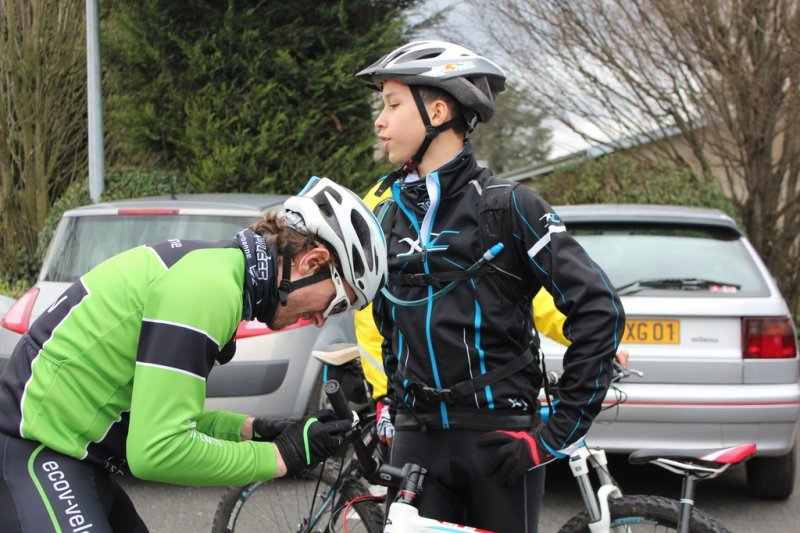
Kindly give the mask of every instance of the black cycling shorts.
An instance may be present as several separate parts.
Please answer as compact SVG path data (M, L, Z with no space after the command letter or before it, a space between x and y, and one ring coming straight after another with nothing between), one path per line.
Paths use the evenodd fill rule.
M494 475L486 475L486 463L496 451L496 447L481 447L477 445L478 437L486 431L479 430L431 430L425 431L397 429L395 433L391 453L391 464L399 467L408 462L416 463L429 470L418 507L421 516L442 520L503 533L537 533L539 512L544 492L545 468L541 467L527 473L519 484L511 487L499 485ZM393 498L395 490L386 497Z
M0 434L0 531L7 533L19 532L40 533L60 531L64 533L147 532L147 527L137 513L128 496L108 472L95 465L69 457L54 451L37 442Z

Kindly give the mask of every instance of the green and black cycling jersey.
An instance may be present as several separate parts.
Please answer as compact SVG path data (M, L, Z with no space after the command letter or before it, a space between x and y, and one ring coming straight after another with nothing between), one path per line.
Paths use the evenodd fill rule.
M565 354L559 408L541 434L554 450L564 449L585 434L601 405L610 382L611 365L624 324L624 310L603 272L568 233L555 212L537 193L526 187L515 187L511 193L508 218L510 227L498 237L505 246L488 268L455 284L451 291L438 299L435 284L417 282L434 278L440 273L466 272L486 253L479 209L484 188L502 182L477 165L469 141L461 153L437 171L417 180L407 178L391 186L396 207L384 225L389 253L389 297L380 294L373 303L374 319L383 337L383 363L390 380L390 392L399 407L433 428L488 428L503 426L502 417L519 422L519 414L535 415L542 375L531 354L531 299L544 287L566 319L562 332L571 343Z
M205 485L238 485L274 477L277 466L272 443L241 441L240 434L246 415L204 410L207 377L215 363L228 361L235 351L234 336L242 316L245 257L233 242L215 243L173 240L151 246L140 246L109 259L79 279L39 317L18 344L0 380L0 433L37 441L65 455L97 464L113 472L128 467L137 477L175 483Z

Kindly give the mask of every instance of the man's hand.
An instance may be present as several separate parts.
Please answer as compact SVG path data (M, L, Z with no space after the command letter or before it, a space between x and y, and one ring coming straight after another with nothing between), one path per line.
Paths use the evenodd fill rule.
M318 464L334 453L339 446L344 442L344 434L351 428L352 422L346 419L337 419L334 413L328 409L317 413L307 418L291 424L273 441L280 455L279 462L285 463L287 475L294 475Z
M478 446L499 446L494 457L487 464L487 474L497 472L498 484L506 486L512 486L518 484L526 472L539 467L555 460L555 456L547 450L540 437L541 426L531 433L520 431L493 431L479 436Z
M257 441L273 441L291 425L293 421L287 420L276 420L264 418L254 418L252 425L253 433L252 440Z
M376 402L376 414L377 434L380 441L391 447L393 442L394 432L394 427L391 419L389 406L380 401Z

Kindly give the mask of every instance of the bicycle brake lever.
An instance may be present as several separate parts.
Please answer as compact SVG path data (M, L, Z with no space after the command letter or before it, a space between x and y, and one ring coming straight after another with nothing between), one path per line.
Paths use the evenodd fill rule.
M634 369L624 368L618 373L619 379L623 379L628 377L634 375L638 377L643 377L644 373Z

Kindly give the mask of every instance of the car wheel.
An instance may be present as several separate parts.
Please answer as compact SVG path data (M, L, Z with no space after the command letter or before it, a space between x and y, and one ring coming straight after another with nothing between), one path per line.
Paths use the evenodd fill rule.
M796 462L796 444L787 455L775 457L756 457L748 461L746 465L748 488L752 495L760 498L782 500L787 498L792 494L795 480Z

